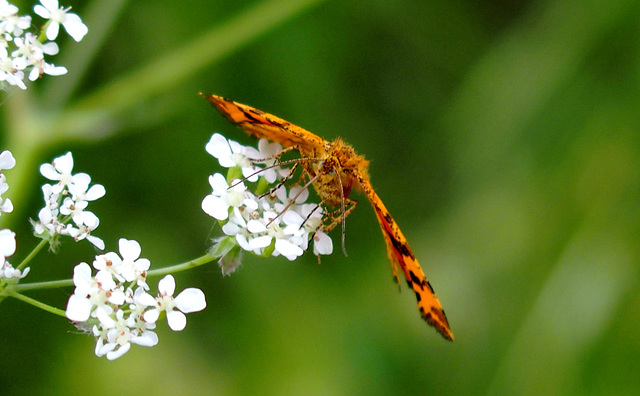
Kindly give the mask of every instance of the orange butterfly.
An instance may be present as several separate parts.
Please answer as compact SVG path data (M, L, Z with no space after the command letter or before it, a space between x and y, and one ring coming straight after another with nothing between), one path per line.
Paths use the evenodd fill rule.
M414 290L421 316L446 339L453 340L453 335L442 307L430 284L400 229L371 185L368 174L368 161L340 138L330 142L304 129L275 116L245 105L214 95L202 95L212 103L223 116L255 137L264 138L279 143L288 148L297 150L302 157L300 162L322 202L333 207L341 207L341 215L338 220L344 225L344 220L358 202L348 198L352 188L364 192L374 209L384 237L395 280L398 281L397 266L401 269L410 288ZM328 226L328 231L337 224ZM350 207L345 210L345 204Z

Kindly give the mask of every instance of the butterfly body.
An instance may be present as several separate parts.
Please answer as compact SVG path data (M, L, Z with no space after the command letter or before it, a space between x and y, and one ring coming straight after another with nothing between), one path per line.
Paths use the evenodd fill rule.
M356 201L349 199L350 192L355 189L365 194L373 208L382 231L395 279L398 281L398 266L404 276L408 285L415 293L422 318L431 325L446 339L453 340L453 335L441 305L401 230L371 185L368 173L369 162L349 145L339 138L329 142L306 130L278 117L246 105L214 95L202 95L214 105L223 116L253 136L270 140L298 151L302 158L300 162L318 195L324 204L342 209L339 220L343 222L347 214L355 207ZM345 203L350 205L350 209L345 212Z

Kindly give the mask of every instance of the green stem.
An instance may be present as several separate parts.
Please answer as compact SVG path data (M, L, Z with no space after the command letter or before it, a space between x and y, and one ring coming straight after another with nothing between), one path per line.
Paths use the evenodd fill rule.
M65 280L48 281L44 282L28 283L18 284L14 286L14 289L21 292L32 290L52 289L57 288L73 286L73 279L63 279Z
M40 242L23 261L19 264L17 268L18 270L22 270L37 254L42 248L48 244L48 241L44 239L43 238Z
M158 269L149 271L148 272L147 276L150 277L160 276L183 271L203 265L215 260L215 258L207 254L198 258L176 265Z
M18 293L11 291L7 293L11 297L12 297L27 303L42 309L46 311L66 318L66 314L65 311L54 307Z
M149 271L148 270L147 277L155 277L183 271L203 265L216 259L207 254L195 259L176 265ZM64 280L18 284L14 286L14 289L21 292L32 290L50 289L73 286L73 279L66 279Z

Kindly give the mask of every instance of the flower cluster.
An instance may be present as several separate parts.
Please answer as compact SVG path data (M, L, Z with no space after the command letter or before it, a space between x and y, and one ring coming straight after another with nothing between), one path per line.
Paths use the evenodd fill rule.
M5 149L0 155L0 217L4 213L9 213L13 211L13 204L9 198L3 199L2 196L8 189L9 187L6 181L6 178L2 171L8 169L12 169L15 165L16 162L11 152Z
M87 26L83 23L78 15L68 12L70 8L59 7L58 0L41 0L39 5L34 6L34 13L47 20L43 27L44 35L37 36L27 30L31 28L31 16L20 16L18 7L4 0L0 0L0 82L26 89L24 81L25 72L28 72L28 79L33 82L45 74L55 76L67 74L67 68L60 66L56 66L45 61L45 55L56 55L59 51L58 46L53 40L57 39L60 23L75 41L80 41L88 32Z
M0 257L2 257L2 263L0 263L0 285L4 286L11 283L12 284L16 283L27 275L29 271L29 266L22 271L19 269L13 267L7 260L7 258L15 253L16 245L15 233L8 229L2 229L0 232Z
M147 271L151 265L148 259L140 258L141 250L140 245L134 240L119 239L119 256L115 251L96 256L92 266L98 271L94 276L88 263L81 263L75 267L73 278L75 289L74 293L69 299L66 311L67 317L74 322L78 328L92 333L97 338L95 354L113 360L125 354L133 344L151 347L158 343L157 334L153 331L161 313L165 312L170 328L175 331L182 331L186 325L185 313L201 311L206 307L205 297L201 289L187 288L174 298L175 280L170 274L159 281L157 298L147 293L149 287L146 282Z
M1 229L0 234L0 266L0 285L4 285L10 283L15 283L20 279L27 275L29 268L27 268L22 271L13 267L7 260L7 257L11 256L15 253L16 245L15 233L8 229ZM2 171L3 170L14 168L16 162L11 152L5 149L0 155L0 216L3 213L9 213L13 211L13 204L9 198L3 199L2 194L7 191L9 187L6 181L6 177Z
M284 168L278 160L278 154L282 152L282 147L276 143L269 143L265 138L259 141L258 149L243 146L216 133L212 137L206 147L207 152L217 158L221 166L231 169L228 178L218 173L211 175L209 181L213 192L202 201L202 209L221 223L223 232L226 236L216 240L211 254L219 258L223 274L231 274L240 264L242 250L263 256L283 256L292 261L301 255L308 248L310 239L314 240L314 255L331 254L333 247L331 239L323 231L323 209L320 205L306 202L309 195L308 189L298 186L288 187L285 182L291 175L292 169ZM266 194L259 194L257 190L271 188ZM253 191L246 184L255 183Z
M104 242L90 233L99 226L99 218L93 213L87 210L88 202L93 201L105 195L105 189L101 184L96 184L90 187L91 179L89 175L85 173L72 174L73 164L73 155L69 152L64 155L54 159L52 163L41 165L40 170L41 174L56 184L44 184L42 188L45 204L38 214L38 221L33 223L35 234L42 239L47 239L54 247L59 236L69 236L78 241L86 238L90 242L100 249L104 249Z

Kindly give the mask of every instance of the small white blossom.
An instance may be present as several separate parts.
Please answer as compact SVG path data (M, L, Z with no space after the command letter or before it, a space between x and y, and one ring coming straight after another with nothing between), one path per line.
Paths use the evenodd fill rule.
M243 176L249 181L253 182L258 180L258 176L254 173L260 169L252 163L251 159L246 156L244 152L244 147L235 141L228 140L222 135L215 133L205 147L205 150L219 161L220 165L226 168L230 168L237 167L241 168Z
M245 194L246 188L243 183L237 183L231 188L227 183L223 175L217 173L209 177L209 182L213 191L203 199L201 207L204 211L211 216L219 220L226 220L229 215L229 207L238 207L245 203Z
M54 184L44 184L42 188L45 205L40 211L38 217L38 222L34 222L34 231L36 235L44 239L49 239L53 247L59 236L70 236L76 241L86 239L100 250L104 249L104 242L99 238L91 234L99 225L99 218L92 212L87 210L88 203L105 195L105 188L98 183L90 187L91 177L85 173L72 174L74 164L72 154L69 152L64 155L56 158L51 163L40 165L40 173L50 180L58 182Z
M263 138L258 141L258 150L252 147L244 147L243 152L245 156L255 161L265 165L265 170L259 174L269 183L273 183L278 179L284 177L288 173L285 169L281 169L285 172L279 173L280 168L272 166L276 163L278 153L279 155L282 151L282 146L277 143L270 143L267 139Z
M88 29L77 14L68 12L70 7L66 8L60 7L58 0L40 0L41 5L34 6L34 12L43 18L49 20L49 25L46 31L46 35L49 40L54 40L57 38L59 30L59 26L61 23L67 32L75 41L79 42L88 33Z
M14 283L23 278L28 274L30 268L26 268L22 271L13 267L6 259L14 254L16 249L16 244L15 233L8 229L0 230L0 277L3 281L12 280Z
M50 180L59 182L54 187L53 191L56 193L60 193L65 187L72 183L72 179L73 177L71 173L73 168L74 162L71 152L67 152L66 154L56 158L50 163L42 164L40 167L40 173L45 177Z
M11 152L5 149L0 155L0 215L3 213L9 213L13 211L13 203L9 198L3 199L2 196L8 189L9 187L6 181L6 177L2 171L8 169L12 169L15 165L16 161Z
M185 313L197 312L203 310L206 306L205 294L199 289L195 288L187 288L174 298L173 294L175 291L175 279L170 275L166 275L158 284L158 296L156 299L156 307L148 311L144 314L144 319L149 322L154 322L158 319L160 312L166 312L168 325L173 331L180 331L184 329L186 325L186 318Z

